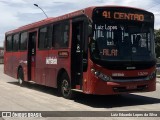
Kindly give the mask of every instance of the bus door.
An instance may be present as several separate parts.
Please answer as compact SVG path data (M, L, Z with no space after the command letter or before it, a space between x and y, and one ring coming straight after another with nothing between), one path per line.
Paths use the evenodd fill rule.
M30 32L29 35L28 50L28 80L30 80L34 81L35 79L35 71L36 59L35 61L36 55L36 43L37 33L35 30L34 32Z
M80 89L82 89L82 85L83 71L83 48L82 50L83 38L84 38L83 35L83 21L76 21L74 22L73 20L72 27L72 48L71 52L72 50L71 57L72 55L71 60L71 69L72 73L71 71L72 77L72 85L73 89L76 85L80 85Z

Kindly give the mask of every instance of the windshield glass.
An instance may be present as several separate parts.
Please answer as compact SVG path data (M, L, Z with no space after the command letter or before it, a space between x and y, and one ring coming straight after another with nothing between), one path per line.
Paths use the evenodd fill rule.
M94 33L93 38L91 41L91 53L93 58L96 59L105 60L103 61L110 60L116 60L126 61L135 60L142 61L147 59L147 60L151 59L154 53L154 45L152 40L153 32L153 28L151 28L149 24L145 23L137 23L139 22L129 23L125 22L125 25L124 23L109 21L105 22L107 23L102 22L94 23L93 26L93 31Z

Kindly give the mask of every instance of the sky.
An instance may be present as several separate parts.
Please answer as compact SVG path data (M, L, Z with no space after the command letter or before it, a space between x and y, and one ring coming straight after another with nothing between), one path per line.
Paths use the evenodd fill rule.
M85 8L90 6L103 5L114 5L127 6L139 8L144 9L153 13L154 13L155 17L155 29L160 29L160 1L158 0L0 0L0 9L1 13L0 22L0 47L3 46L5 32L27 24L35 22L46 18L46 17L41 10L33 5L34 4L38 4L45 12L49 17L54 17L68 13L74 11Z

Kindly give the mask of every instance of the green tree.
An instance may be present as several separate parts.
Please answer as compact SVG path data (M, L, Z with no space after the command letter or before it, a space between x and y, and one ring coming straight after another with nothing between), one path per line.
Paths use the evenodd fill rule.
M159 30L156 30L154 31L155 35L155 49L157 59L159 56L160 58L160 28Z

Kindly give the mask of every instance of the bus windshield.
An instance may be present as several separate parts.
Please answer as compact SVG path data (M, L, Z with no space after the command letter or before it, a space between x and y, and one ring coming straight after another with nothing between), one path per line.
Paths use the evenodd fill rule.
M90 45L91 59L98 64L104 65L105 66L111 69L115 66L119 66L121 70L121 68L126 69L127 66L136 66L136 69L144 69L144 66L148 66L145 68L148 68L154 65L156 60L155 56L154 37L154 15L151 13L146 11L133 8L117 7L100 7L94 9L92 19L93 17L92 30L92 35L90 38ZM117 70L117 67L113 68Z
M119 23L111 21L107 21L106 23L95 23L93 26L94 35L92 40L91 47L91 51L93 58L106 61L109 60L116 60L125 61L136 60L140 61L152 59L152 58L154 55L154 44L152 39L153 33L153 29L151 26L151 25L143 23L137 23L136 25L135 21L133 25L133 23Z

